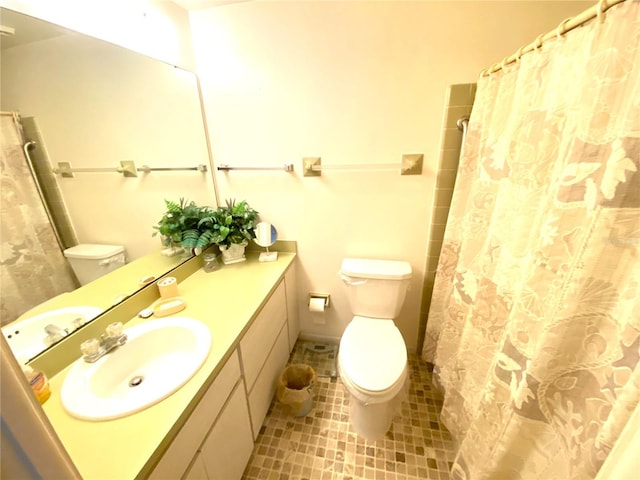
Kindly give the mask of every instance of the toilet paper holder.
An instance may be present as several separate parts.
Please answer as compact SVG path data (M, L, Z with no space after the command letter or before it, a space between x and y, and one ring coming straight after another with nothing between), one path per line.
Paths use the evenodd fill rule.
M330 294L326 293L318 293L310 292L309 295L309 299L308 304L310 304L311 300L314 299L323 299L324 301L324 307L327 308L330 306Z

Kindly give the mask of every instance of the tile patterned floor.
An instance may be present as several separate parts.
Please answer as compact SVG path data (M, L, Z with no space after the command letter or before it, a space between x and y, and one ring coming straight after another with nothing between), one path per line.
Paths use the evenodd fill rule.
M288 407L274 399L261 430L243 477L247 480L261 479L274 480L296 479L323 480L371 479L376 480L406 480L419 479L448 480L450 466L454 456L454 443L445 427L439 423L438 414L442 404L441 397L432 385L430 373L416 355L409 355L411 382L406 400L402 402L400 415L396 416L390 430L384 439L373 442L362 439L353 432L348 421L349 397L339 378L332 376L335 365L335 352L315 354L299 342L294 349L289 363L305 362L312 365L318 374L318 381L314 387L314 407L306 417L297 418L290 415Z

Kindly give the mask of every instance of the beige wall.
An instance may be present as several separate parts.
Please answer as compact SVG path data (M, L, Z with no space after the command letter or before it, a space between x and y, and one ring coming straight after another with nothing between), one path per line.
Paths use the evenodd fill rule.
M279 165L292 161L297 172L231 172L218 175L219 197L245 199L278 228L282 238L299 241L299 304L303 334L338 338L351 318L343 287L336 274L344 256L402 259L410 262L415 274L404 310L397 322L410 351L416 349L420 308L440 144L440 136L446 91L450 84L475 81L481 69L497 62L540 34L556 27L560 21L587 8L593 2L250 2L191 12L197 68L203 87L214 162L236 165ZM302 178L301 159L306 156L321 156L323 164L398 163L403 153L424 153L425 165L422 176L401 176L393 172L365 172L325 171L320 178ZM308 291L331 292L334 307L324 314L325 325L316 325L305 307Z
M167 0L54 0L0 0L0 6L42 19L122 46L192 71L194 67L193 51L187 11Z

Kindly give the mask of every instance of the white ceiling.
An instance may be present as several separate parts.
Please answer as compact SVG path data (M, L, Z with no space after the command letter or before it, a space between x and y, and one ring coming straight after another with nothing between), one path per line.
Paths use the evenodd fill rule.
M247 2L253 0L171 0L176 4L187 10L196 10L208 8L218 6Z

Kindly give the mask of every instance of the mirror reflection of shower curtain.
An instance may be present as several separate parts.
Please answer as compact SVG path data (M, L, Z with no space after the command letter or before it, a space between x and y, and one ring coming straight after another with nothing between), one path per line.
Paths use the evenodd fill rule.
M0 283L3 291L0 300L0 317L2 325L13 321L29 309L53 297L76 288L77 283L70 267L60 248L27 163L23 149L24 140L18 114L2 112L1 118L0 193L1 197L0 210ZM30 285L27 290L20 285Z

